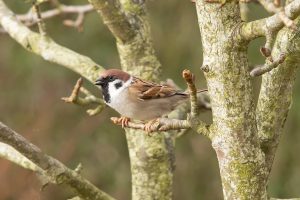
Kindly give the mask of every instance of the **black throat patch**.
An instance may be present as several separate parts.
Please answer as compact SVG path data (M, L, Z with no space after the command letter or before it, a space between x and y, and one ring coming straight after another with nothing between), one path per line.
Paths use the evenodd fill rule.
M101 81L102 82L100 86L101 86L102 90L103 98L104 99L106 103L110 103L111 102L111 98L108 90L109 83L115 80L117 78L113 76L107 76L109 77L102 78Z

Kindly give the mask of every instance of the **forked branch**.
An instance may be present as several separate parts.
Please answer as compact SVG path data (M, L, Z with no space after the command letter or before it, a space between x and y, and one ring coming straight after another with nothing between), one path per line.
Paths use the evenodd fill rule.
M79 78L76 83L70 96L61 98L64 102L76 104L82 106L97 105L97 107L93 109L88 109L87 112L90 116L92 116L100 113L106 106L106 105L102 99L95 97L92 93L82 86L83 81L82 78ZM84 94L85 96L84 98L80 97L80 92Z
M66 19L62 21L64 25L76 28L81 31L84 20L86 14L89 13L95 9L90 4L84 5L67 5L59 4L57 8L56 8L41 12L41 17L44 21L45 20L53 18L57 16L66 15L77 15L77 16L76 20ZM25 25L29 27L30 27L37 24L38 23L38 19L36 15L32 12L32 8L25 14L19 14L15 17ZM1 32L6 33L7 33L4 29L0 29Z
M264 5L263 6L268 12L277 14L280 19L284 24L285 26L289 28L296 29L295 23L285 14L284 8L279 5L280 1L277 0L273 2L274 1L266 0L259 0L260 4Z
M258 37L264 36L268 33L277 33L285 24L282 19L282 13L277 13L270 17L265 18L257 20L250 22L244 23L240 26L239 33L241 37L245 40L252 40ZM295 19L300 13L300 0L294 0L286 6L285 5L284 12L286 17L291 20Z

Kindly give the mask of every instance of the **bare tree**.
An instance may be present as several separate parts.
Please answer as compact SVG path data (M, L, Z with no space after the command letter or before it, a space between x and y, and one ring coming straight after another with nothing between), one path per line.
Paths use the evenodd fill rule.
M196 90L190 71L183 71L191 95L189 112L185 104L170 114L170 118L159 119L151 128L153 132L150 136L143 131L144 124L130 122L125 129L131 163L132 183L132 199L172 199L172 186L174 166L174 148L176 138L182 134L185 129L191 128L196 132L209 138L217 155L222 183L224 199L270 199L266 189L275 154L291 102L292 90L297 68L300 63L299 19L300 9L300 0L287 1L283 7L279 1L258 0L268 11L274 13L272 16L254 21L246 22L242 20L247 2L229 1L212 1L196 0L195 4L202 41L204 62L201 68L207 81L213 120L213 124L206 124L199 119L199 106L207 106L207 102L202 97L197 99ZM121 62L122 69L146 80L158 81L161 73L161 65L155 54L151 37L145 1L141 0L88 0L99 14L115 38ZM104 68L88 58L59 45L48 36L43 19L50 18L64 12L79 15L75 21L68 20L64 24L80 28L83 22L84 14L92 10L91 6L68 6L60 5L62 9L55 9L40 13L38 4L44 1L33 2L33 12L36 16L32 18L30 14L17 16L0 0L0 20L3 30L26 49L42 57L46 60L71 69L93 83ZM2 123L0 123L1 156L26 168L36 171L38 175L44 177L45 183L64 183L74 189L77 195L83 199L114 199L80 176L80 169L71 170L55 159L44 154L35 146ZM102 100L97 98L82 86L82 81L78 80L70 97L64 98L65 102L72 102L80 105L93 104L97 106L94 110L87 110L90 115L99 113L105 105ZM253 68L248 64L247 49L249 42L259 37L266 37L266 45L260 49L266 60L264 64ZM257 106L255 106L253 91L253 77L262 75L262 82ZM38 23L39 33L33 32L27 27ZM81 91L86 97L78 97Z

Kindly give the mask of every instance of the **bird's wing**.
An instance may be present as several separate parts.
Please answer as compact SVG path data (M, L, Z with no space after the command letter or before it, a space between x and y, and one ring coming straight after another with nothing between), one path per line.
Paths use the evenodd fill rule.
M142 100L146 100L162 98L169 97L175 95L181 95L185 96L187 95L186 93L177 91L176 89L168 85L163 85L150 82L147 82L135 77L134 77L132 81L131 87L129 88L129 92L133 94L134 93Z

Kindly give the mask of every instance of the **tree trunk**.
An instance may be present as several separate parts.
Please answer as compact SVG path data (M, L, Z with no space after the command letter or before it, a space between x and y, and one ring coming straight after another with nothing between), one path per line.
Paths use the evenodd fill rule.
M255 108L253 100L253 95L252 82L249 72L250 71L247 58L247 44L234 34L237 27L241 22L240 11L238 1L229 2L223 5L211 3L206 3L201 0L197 0L196 4L202 41L204 56L203 66L207 69L205 73L211 100L213 119L213 124L211 128L212 141L212 145L216 152L219 164L223 189L224 199L267 199L265 176L266 172L265 159L258 140L255 116Z
M173 172L175 167L175 154L174 150L175 140L167 133L152 133L150 138L145 131L130 129L126 129L126 135L128 146L131 166L132 184L132 200L168 200L172 199ZM156 56L153 46L151 34L145 5L138 5L129 0L123 0L121 2L126 13L133 18L137 33L134 38L125 42L118 40L117 45L121 63L122 69L135 76L140 77L146 80L154 81L158 82L159 80L161 69L161 65Z

